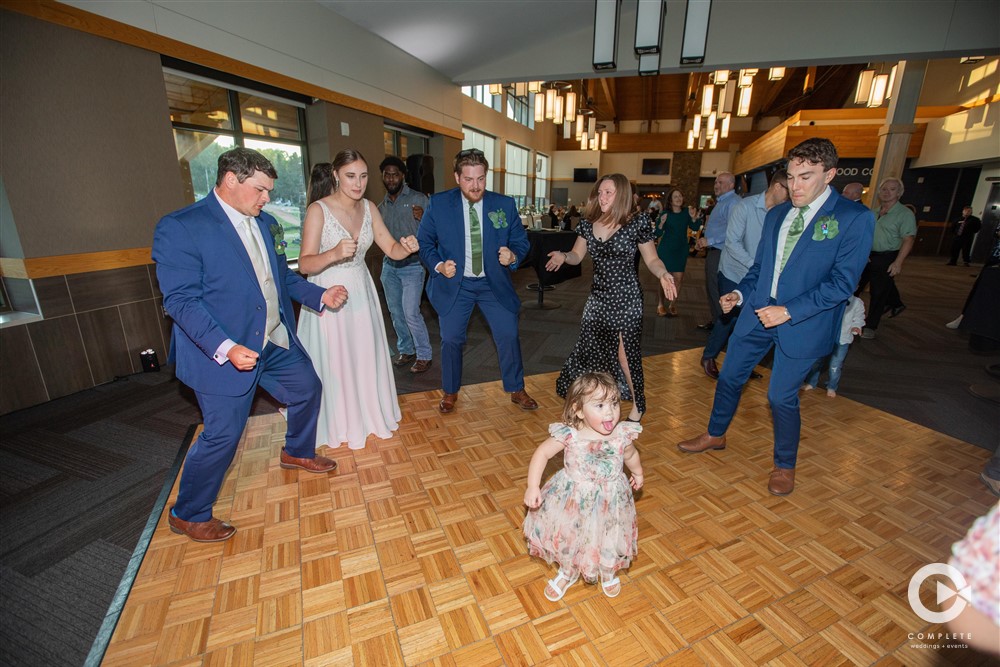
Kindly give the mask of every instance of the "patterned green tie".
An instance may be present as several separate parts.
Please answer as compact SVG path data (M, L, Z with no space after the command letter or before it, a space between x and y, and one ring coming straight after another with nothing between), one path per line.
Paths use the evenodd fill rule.
M797 215L793 220L787 234L783 253L779 271L783 270L792 252L796 243L804 230L804 214L809 210L809 206L806 205L798 209Z
M469 210L471 250L471 268L474 275L479 276L483 270L482 243L482 237L479 217L474 207L474 203L469 203Z

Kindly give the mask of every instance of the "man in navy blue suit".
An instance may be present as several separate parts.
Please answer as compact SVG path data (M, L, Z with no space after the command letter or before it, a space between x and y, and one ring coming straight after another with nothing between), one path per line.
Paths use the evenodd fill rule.
M322 474L334 470L337 463L314 452L321 383L297 337L292 299L315 309L340 307L348 299L345 287L335 286L325 290L304 280L287 267L280 224L263 210L278 174L268 159L256 151L238 147L219 156L216 188L206 198L162 218L156 227L152 250L165 309L173 321L170 357L176 364L176 376L195 391L203 415L204 429L186 456L176 502L167 517L171 530L202 543L229 539L237 528L213 516L212 509L245 426L258 384L287 407L288 428L280 459L281 467Z
M454 411L461 383L463 350L466 340L468 323L474 307L478 306L488 323L498 352L504 390L510 394L513 403L526 410L536 410L537 404L524 389L523 367L518 332L518 320L521 302L513 286L512 275L530 247L514 199L486 190L486 176L489 165L483 153L475 148L458 152L454 162L454 172L458 187L432 196L417 233L420 246L420 257L430 274L426 290L431 303L439 315L441 343L442 382L444 395L438 406L442 414Z
M789 150L787 170L790 202L772 208L767 214L755 261L736 289L719 298L724 313L742 305L719 379L707 432L677 445L682 452L695 453L726 448L726 433L737 408L743 386L755 366L773 346L775 351L768 393L774 425L774 467L769 476L768 491L777 496L793 492L801 423L798 392L814 361L830 353L838 336L847 299L854 291L869 254L874 230L874 215L867 207L839 196L828 184L835 177L838 158L834 145L827 139L811 138Z

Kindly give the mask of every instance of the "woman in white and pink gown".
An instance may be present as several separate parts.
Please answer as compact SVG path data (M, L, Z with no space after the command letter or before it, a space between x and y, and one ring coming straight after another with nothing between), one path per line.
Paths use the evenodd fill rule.
M299 269L308 276L309 281L321 286L342 285L348 290L348 300L341 308L318 313L303 306L298 325L298 334L323 384L316 443L337 447L346 442L351 449L363 449L370 433L382 439L391 438L401 417L382 313L375 286L365 262L365 253L374 241L391 259L401 259L418 250L416 237L406 237L397 242L386 227L376 206L364 197L368 179L368 163L358 151L347 149L338 153L333 162L317 164L312 171L309 205L303 225Z

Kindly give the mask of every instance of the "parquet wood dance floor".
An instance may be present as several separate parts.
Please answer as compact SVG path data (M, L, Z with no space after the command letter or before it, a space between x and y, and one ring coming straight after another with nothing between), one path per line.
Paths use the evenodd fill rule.
M639 555L622 579L621 596L608 600L598 586L575 584L558 604L547 601L541 591L555 569L527 556L520 528L525 511L522 502L528 460L562 410L552 374L529 377L526 386L541 408L527 413L512 405L497 382L463 387L455 414L438 414L439 390L400 396L403 423L392 440L369 439L366 450L323 450L339 462L339 473L329 476L281 469L277 464L285 423L277 414L253 418L214 510L239 528L234 538L222 544L197 544L170 532L163 515L106 654L103 665L607 665L688 664L861 665L988 664L970 649L920 649L907 633L946 631L918 619L905 600L909 578L922 564L947 561L950 546L994 500L976 479L988 452L841 397L829 400L821 390L803 395L803 435L794 494L781 498L766 493L766 479L772 465L771 428L765 381L750 381L724 451L688 456L677 451L676 442L700 433L706 425L715 387L698 368L699 349L645 358L649 411L638 443L647 481L636 502L639 519ZM546 479L562 462L558 456L546 472Z

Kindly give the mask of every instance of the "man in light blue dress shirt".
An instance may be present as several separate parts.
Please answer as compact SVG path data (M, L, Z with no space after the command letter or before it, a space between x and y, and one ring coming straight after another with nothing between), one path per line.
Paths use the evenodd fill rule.
M721 253L725 245L729 216L733 207L741 200L735 189L735 178L732 173L724 172L715 177L714 192L716 199L716 204L706 224L704 235L696 244L697 249L706 249L705 273L706 279L706 290L709 304L711 320L698 328L711 330L716 319L722 314L719 302L720 294L717 278Z
M725 245L721 254L718 276L718 289L723 294L731 292L743 278L754 262L767 211L788 200L787 171L780 169L772 175L769 186L765 192L740 200L729 215ZM740 309L737 307L717 318L702 356L702 367L709 377L717 380L719 372L716 362L717 356L727 344ZM752 371L751 378L758 379L761 375Z

